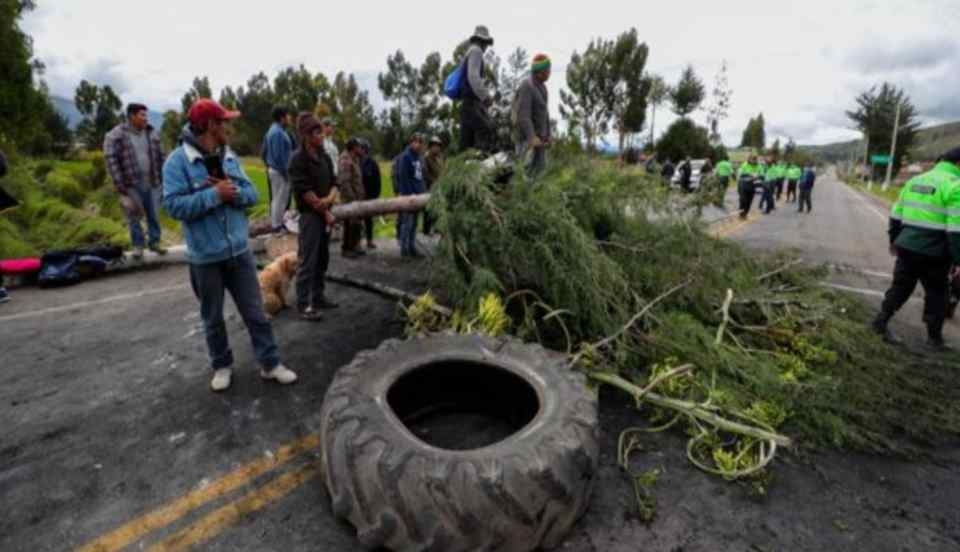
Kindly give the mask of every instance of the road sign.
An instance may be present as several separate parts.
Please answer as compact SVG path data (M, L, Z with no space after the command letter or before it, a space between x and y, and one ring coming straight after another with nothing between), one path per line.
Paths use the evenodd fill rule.
M891 160L891 156L889 155L877 154L873 154L870 159L872 164L877 165L886 165L890 164Z

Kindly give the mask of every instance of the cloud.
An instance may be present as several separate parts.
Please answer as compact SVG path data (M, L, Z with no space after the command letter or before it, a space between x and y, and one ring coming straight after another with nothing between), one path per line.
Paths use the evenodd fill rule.
M81 78L99 85L110 85L120 96L131 90L131 84L124 71L122 62L107 58L99 58L85 65L81 72Z
M917 71L933 68L955 60L960 48L955 38L916 37L898 44L886 44L873 40L858 47L845 58L846 67L863 74L876 74L903 71Z

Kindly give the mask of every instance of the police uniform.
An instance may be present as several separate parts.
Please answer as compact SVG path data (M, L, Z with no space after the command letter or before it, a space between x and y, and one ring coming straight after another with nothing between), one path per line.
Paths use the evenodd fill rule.
M960 147L946 153L933 169L908 181L902 189L899 199L893 206L889 223L889 238L897 253L893 284L886 294L879 314L874 323L874 329L886 338L891 339L887 327L889 321L911 296L919 281L925 290L924 321L927 325L929 345L943 347L942 329L947 309L948 278L951 262L960 263L960 158Z

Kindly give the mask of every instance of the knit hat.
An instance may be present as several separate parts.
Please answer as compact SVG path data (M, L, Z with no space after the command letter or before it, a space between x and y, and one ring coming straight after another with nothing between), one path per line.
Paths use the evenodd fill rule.
M310 112L302 112L297 119L297 127L298 133L302 136L309 136L313 131L322 127L322 124L320 120Z
M531 72L536 73L542 72L551 69L551 61L549 57L545 54L539 53L534 56L531 67Z

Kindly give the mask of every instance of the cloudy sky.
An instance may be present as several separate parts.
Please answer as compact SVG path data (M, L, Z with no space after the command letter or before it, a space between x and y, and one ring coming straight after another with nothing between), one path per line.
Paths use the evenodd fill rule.
M599 1L488 0L480 2L317 1L279 0L249 4L224 0L38 0L39 8L24 19L24 27L34 38L35 55L47 65L45 78L55 94L71 98L80 78L113 85L126 101L142 101L159 110L174 107L195 75L208 75L215 90L227 85L240 85L260 69L271 75L284 66L300 64L330 74L343 70L355 73L363 84L376 89L376 74L384 68L387 54L401 48L417 64L432 50L446 55L480 23L489 26L496 40L495 50L504 57L516 47L550 54L559 70L549 85L555 101L563 84L562 68L575 50L582 50L593 37L613 37L633 25L650 48L648 69L674 83L684 65L691 63L709 87L721 63L726 59L733 93L731 115L721 126L726 143L736 145L749 117L763 111L769 136L793 137L798 143L822 143L857 137L844 116L856 93L885 80L907 88L926 124L960 120L960 36L954 23L960 19L960 0L837 0L734 0L725 2L684 0L615 2ZM658 133L673 118L662 108L657 116ZM703 122L703 111L694 115Z

